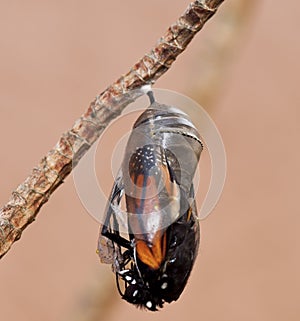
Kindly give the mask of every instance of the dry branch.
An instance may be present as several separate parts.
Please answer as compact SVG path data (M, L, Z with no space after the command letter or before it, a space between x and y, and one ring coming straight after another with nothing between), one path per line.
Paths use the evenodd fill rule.
M117 117L130 102L140 96L142 92L136 91L132 95L132 91L146 84L152 84L168 70L179 54L183 52L195 35L204 25L207 20L214 15L218 7L224 0L199 0L191 3L183 15L167 31L154 48L132 67L128 73L121 77L104 91L96 97L87 110L75 123L72 129L63 134L55 146L40 162L30 175L13 193L9 201L0 211L0 258L6 253L14 242L20 238L22 232L35 218L40 209L56 188L60 185L80 159L101 134L110 121Z

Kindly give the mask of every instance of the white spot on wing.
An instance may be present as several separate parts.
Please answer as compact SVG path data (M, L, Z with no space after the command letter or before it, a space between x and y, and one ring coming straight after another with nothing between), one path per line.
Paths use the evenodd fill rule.
M146 307L150 309L151 307L152 309L152 303L153 302L149 301L146 303Z
M131 281L132 279L132 277L128 275L126 277L125 275L125 279L128 281Z

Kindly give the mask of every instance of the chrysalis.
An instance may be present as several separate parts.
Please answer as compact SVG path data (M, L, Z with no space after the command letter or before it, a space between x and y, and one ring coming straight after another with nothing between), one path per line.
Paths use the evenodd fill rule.
M119 174L115 182L108 202L104 224L101 228L98 247L98 252L102 261L112 263L113 269L116 275L117 286L122 298L139 307L154 311L163 307L164 302L176 301L181 294L187 282L197 254L199 243L200 231L193 189L193 180L203 146L197 130L187 115L178 109L156 102L151 91L149 93L150 105L135 122L127 144L124 157ZM125 216L121 208L121 202L124 198L126 207ZM120 232L120 226L126 226L126 234Z

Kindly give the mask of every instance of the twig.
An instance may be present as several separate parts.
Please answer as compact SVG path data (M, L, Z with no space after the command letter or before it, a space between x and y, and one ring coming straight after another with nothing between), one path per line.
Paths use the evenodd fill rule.
M119 79L96 97L87 110L75 123L72 129L63 134L56 145L40 162L30 175L13 193L9 201L0 211L0 258L7 252L13 243L20 238L22 232L35 218L43 204L48 201L49 197L68 175L80 159L97 139L109 123L120 114L127 105L141 95L140 91L132 92L144 85L153 83L168 70L179 54L183 52L195 35L203 26L208 19L213 16L219 5L225 0L199 0L191 3L183 15L167 31L154 48L132 67L130 71Z

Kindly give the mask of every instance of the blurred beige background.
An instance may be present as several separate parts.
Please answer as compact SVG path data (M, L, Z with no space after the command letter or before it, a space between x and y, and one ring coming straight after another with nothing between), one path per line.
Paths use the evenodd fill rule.
M88 215L78 199L71 176L55 193L43 208L36 221L26 229L21 239L0 262L0 321L121 320L181 320L224 321L233 320L296 321L300 318L299 191L299 120L300 116L299 57L300 3L295 0L283 4L269 0L259 1L251 14L244 12L247 20L227 54L228 66L221 70L221 86L212 87L216 92L214 99L207 100L205 105L218 126L224 140L228 161L227 181L221 200L212 214L202 222L202 238L199 256L188 285L179 301L167 306L156 314L140 311L120 299L114 284L114 277L109 267L100 264L95 253L99 225ZM71 127L73 122L86 108L93 97L123 73L152 46L169 25L184 11L189 1L69 1L21 1L13 0L0 3L0 114L1 166L0 203L4 204L12 191L27 175L40 158L54 145L62 132ZM198 98L207 68L209 39L216 38L227 28L218 22L234 1L226 0L216 17L212 19L165 76L157 82L156 87L167 88ZM109 176L103 183L109 191L112 183ZM204 172L209 169L204 161Z

